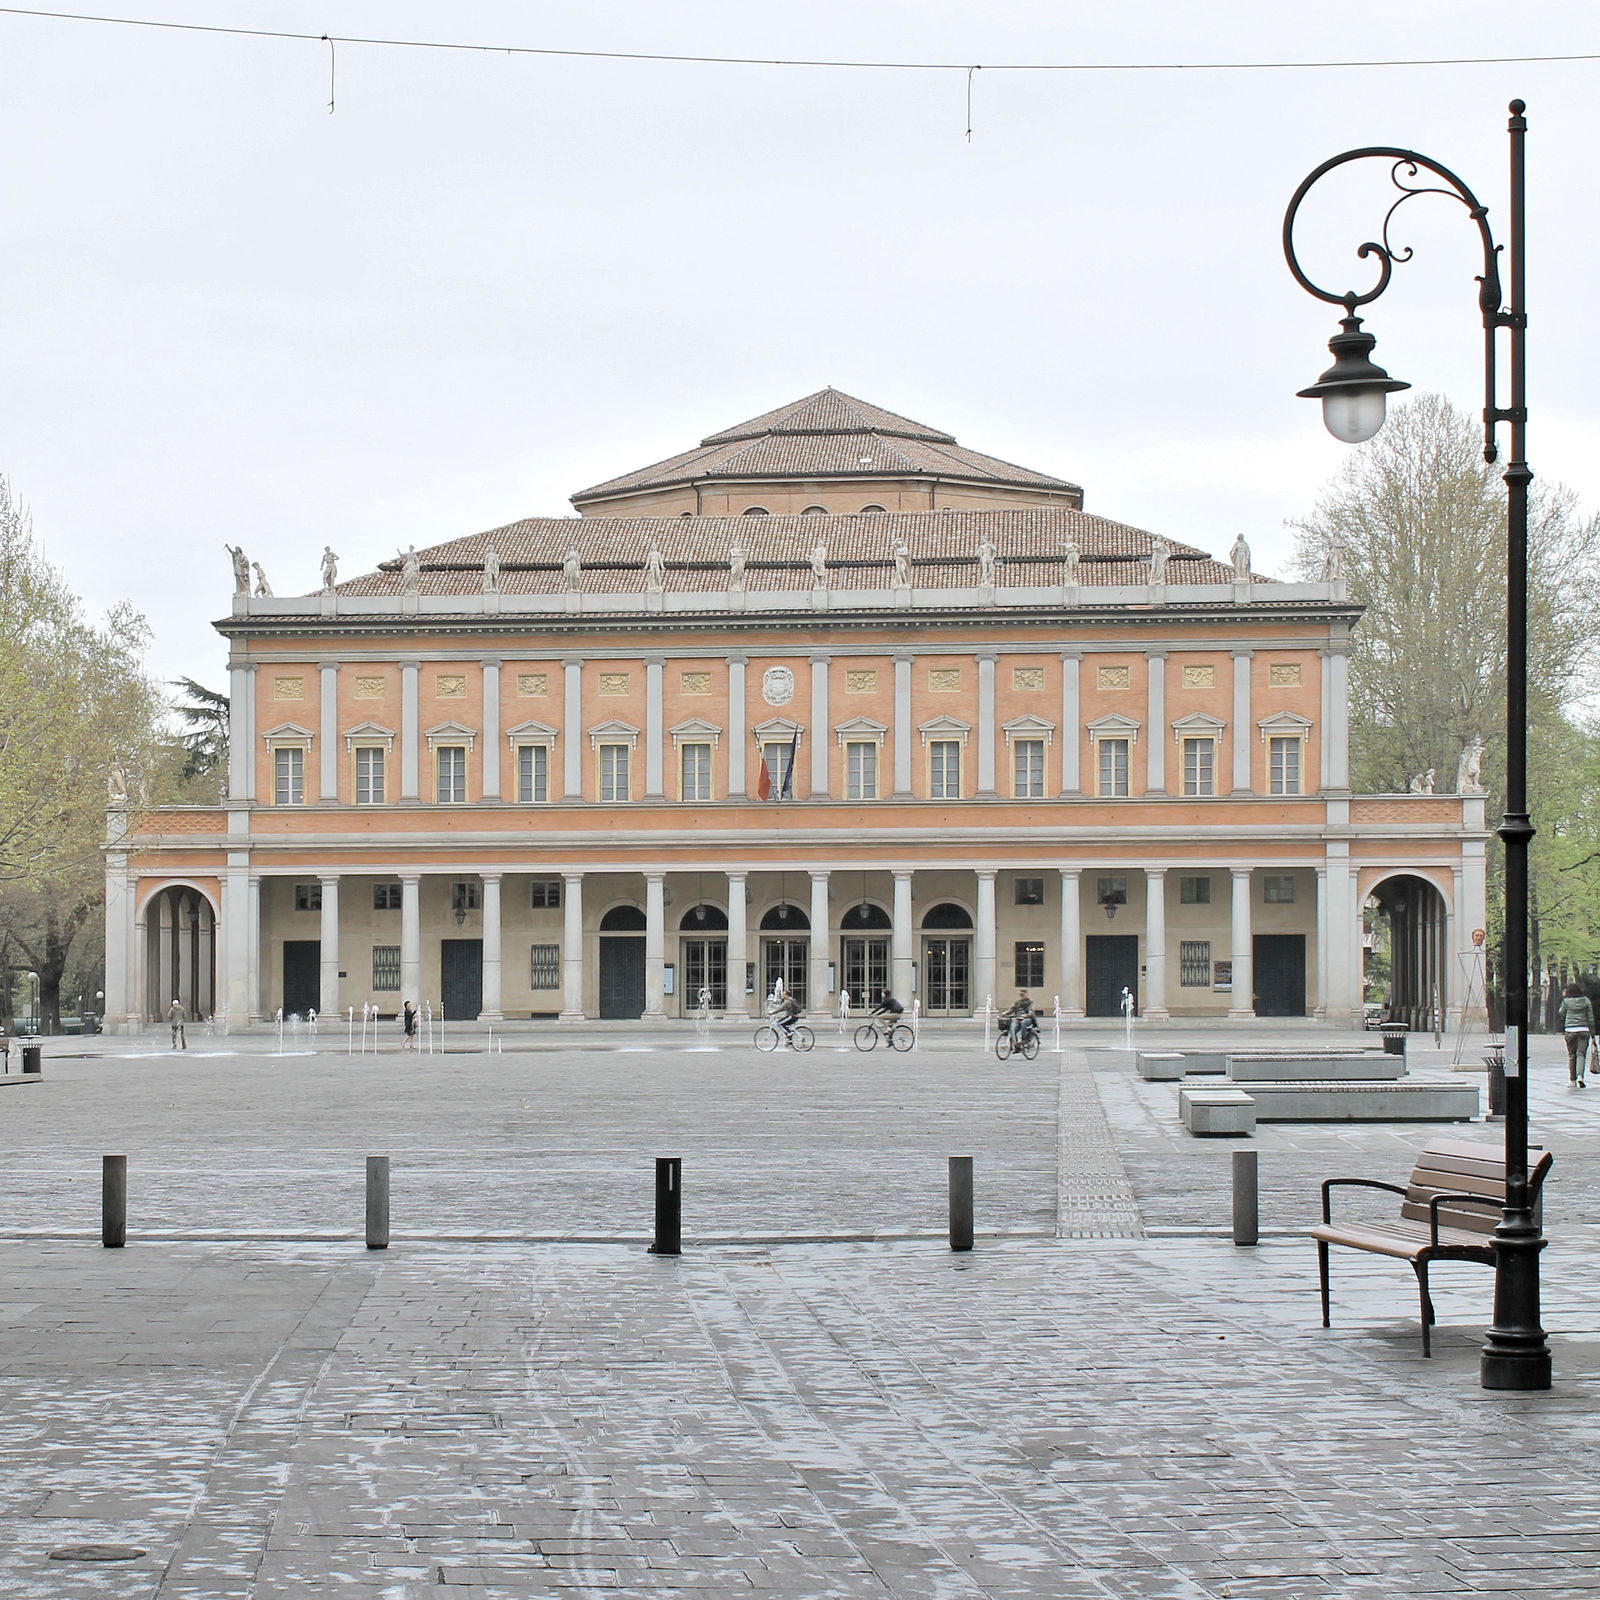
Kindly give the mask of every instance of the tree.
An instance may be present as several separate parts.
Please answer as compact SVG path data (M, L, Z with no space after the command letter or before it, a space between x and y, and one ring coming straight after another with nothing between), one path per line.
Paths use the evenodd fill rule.
M162 709L157 687L143 670L141 656L148 636L144 620L130 607L120 604L99 623L86 619L81 602L37 550L29 517L0 478L0 924L5 962L38 972L46 1024L59 1025L60 983L76 939L99 905L103 887L102 852L108 785L137 797L158 763ZM9 995L11 972L0 972L0 986Z
M178 740L187 753L181 777L187 779L204 776L218 769L227 759L230 703L228 695L209 689L191 678L185 677L173 682L170 687L180 690L188 698L173 705L173 711L185 727Z

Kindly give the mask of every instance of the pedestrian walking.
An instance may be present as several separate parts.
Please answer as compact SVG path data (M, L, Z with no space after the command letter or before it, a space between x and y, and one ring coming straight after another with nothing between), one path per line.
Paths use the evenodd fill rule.
M171 1049L187 1049L185 1026L188 1019L186 1010L179 999L174 998L168 1008L167 1018L171 1031Z
M407 1000L404 1004L402 1017L403 1035L403 1050L415 1051L417 1047L418 1014L414 1002Z
M1578 1087L1584 1087L1587 1059L1596 1034L1596 1022L1593 1002L1585 995L1576 983L1568 983L1563 990L1563 997L1557 1010L1562 1025L1569 1061L1569 1082Z

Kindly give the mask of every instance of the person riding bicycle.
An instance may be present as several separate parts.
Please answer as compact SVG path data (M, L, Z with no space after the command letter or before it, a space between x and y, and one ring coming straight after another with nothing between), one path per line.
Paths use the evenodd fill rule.
M886 1038L904 1015L904 1006L886 989L880 991L879 1001L868 1014L873 1018L882 1019L878 1024L880 1031Z
M794 1040L793 1028L802 1013L802 1008L793 993L783 995L772 1015L772 1024L782 1035L786 1043L792 1047Z
M1013 1047L1019 1045L1026 1034L1037 1029L1037 1019L1033 1003L1027 991L1021 990L1017 999L1002 1015L1002 1020L1007 1021L1010 1040Z

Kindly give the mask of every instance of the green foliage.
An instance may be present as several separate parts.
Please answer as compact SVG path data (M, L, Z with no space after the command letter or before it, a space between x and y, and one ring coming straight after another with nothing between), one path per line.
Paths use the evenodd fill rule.
M186 756L181 776L186 779L202 777L220 768L227 758L230 701L227 695L210 689L190 678L184 677L175 681L170 687L180 690L186 698L174 704L173 712L184 726L178 737Z

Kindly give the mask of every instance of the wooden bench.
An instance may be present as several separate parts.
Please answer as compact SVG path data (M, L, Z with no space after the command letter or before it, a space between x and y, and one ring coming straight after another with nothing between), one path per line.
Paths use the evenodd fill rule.
M1330 1327L1329 1246L1338 1245L1409 1261L1418 1279L1424 1356L1431 1356L1431 1327L1435 1320L1427 1272L1434 1261L1468 1261L1494 1265L1493 1231L1499 1222L1505 1199L1505 1164L1502 1146L1469 1140L1440 1138L1420 1152L1407 1187L1356 1178L1330 1178L1322 1183L1322 1224L1311 1231L1317 1242L1323 1327ZM1331 1216L1331 1191L1337 1187L1360 1187L1390 1192L1401 1197L1398 1217L1394 1221L1334 1223ZM1535 1207L1554 1157L1546 1151L1529 1170L1529 1205Z

